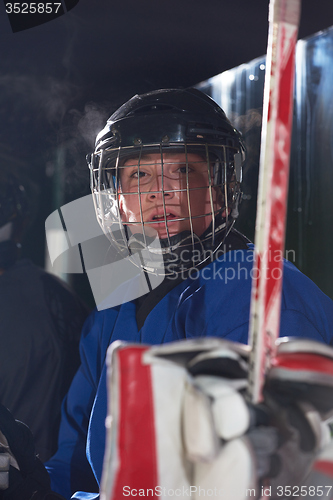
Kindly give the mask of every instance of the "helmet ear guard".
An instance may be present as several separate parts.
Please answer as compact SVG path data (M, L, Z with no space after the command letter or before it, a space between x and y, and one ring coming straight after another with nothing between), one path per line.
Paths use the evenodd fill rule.
M165 154L182 153L186 159L187 173L189 169L187 158L190 153L198 154L206 160L209 182L207 186L210 193L210 211L194 218L211 216L211 225L202 235L193 233L191 215L190 188L187 175L187 204L189 212L189 226L192 233L192 247L197 246L198 237L210 247L214 247L217 234L224 233L224 239L218 238L220 247L238 215L238 207L241 197L242 166L245 159L245 147L240 134L230 123L221 108L210 98L196 89L179 90L167 89L148 93L141 96L135 96L122 106L111 116L103 130L97 135L95 151L87 157L91 178L91 186L97 219L103 230L113 244L127 255L132 254L127 241L131 238L130 223L123 224L120 207L119 195L122 191L120 173L126 161L133 158L138 158L138 179L140 176L141 158L152 153L161 155L162 173L165 160ZM169 236L165 207L165 199L169 191L161 191L163 195L164 215L168 237L161 244L163 254L171 253L185 241L188 246L188 237ZM220 192L221 208L217 210L213 206L212 195L218 188ZM146 230L141 211L141 233L146 241ZM139 180L137 193L139 200L145 192Z

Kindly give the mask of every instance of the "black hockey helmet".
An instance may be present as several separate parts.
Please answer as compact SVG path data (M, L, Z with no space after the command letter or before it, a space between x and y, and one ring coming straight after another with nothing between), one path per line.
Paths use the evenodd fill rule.
M121 251L129 252L130 224L126 223L125 229L121 219L119 207L119 196L120 186L119 171L127 159L135 157L139 158L148 153L160 153L162 165L164 153L182 152L186 155L192 152L201 155L207 162L209 173L210 185L206 188L220 190L225 205L217 212L211 211L211 225L204 234L182 234L175 236L168 236L161 244L164 255L191 242L193 248L198 243L207 247L216 249L216 235L220 233L227 234L238 214L238 205L241 195L240 186L242 175L242 166L245 159L245 146L239 132L231 125L224 112L211 98L194 88L184 90L176 89L163 89L135 96L114 112L101 132L97 135L94 153L87 158L91 173L91 186L98 220L103 230ZM149 246L146 241L144 223L142 231L145 248ZM144 194L141 189L137 196ZM219 237L219 245L223 241ZM165 222L167 227L166 213Z
M171 89L159 90L141 95L136 95L118 109L108 120L106 125L96 138L95 152L108 147L129 147L152 144L161 144L194 142L200 144L222 144L238 148L243 155L245 151L244 143L238 131L231 125L224 112L210 97L195 88L185 89L186 90Z

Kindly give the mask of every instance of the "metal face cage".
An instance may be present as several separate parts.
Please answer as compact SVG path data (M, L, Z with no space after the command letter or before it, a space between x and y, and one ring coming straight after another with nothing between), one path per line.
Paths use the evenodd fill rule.
M207 144L191 142L162 142L157 144L116 147L109 145L94 152L88 161L91 177L91 187L98 221L103 231L118 251L125 257L129 257L141 248L148 249L152 257L150 266L143 266L147 271L155 273L169 275L183 268L201 265L222 245L238 214L238 205L241 195L240 187L243 158L243 152L233 144ZM156 253L163 253L163 269L153 264ZM158 248L152 242L159 240ZM181 258L185 251L186 259Z

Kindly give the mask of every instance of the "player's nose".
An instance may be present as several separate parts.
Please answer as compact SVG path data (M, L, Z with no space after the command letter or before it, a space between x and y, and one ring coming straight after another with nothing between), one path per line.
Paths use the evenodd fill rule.
M162 198L165 197L169 198L174 197L175 191L172 180L168 176L160 174L153 177L150 183L148 195L149 200L150 199Z

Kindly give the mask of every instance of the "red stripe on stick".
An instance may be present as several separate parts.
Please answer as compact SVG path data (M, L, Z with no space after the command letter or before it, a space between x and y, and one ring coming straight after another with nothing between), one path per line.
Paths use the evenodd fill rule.
M292 102L293 88L293 75L295 63L295 55L294 48L296 44L296 33L294 40L290 45L288 49L289 53L286 58L285 64L281 71L279 85L279 105L277 109L276 125L274 143L274 164L272 174L271 197L271 204L269 242L267 256L267 285L265 305L265 312L267 317L275 295L280 293L282 282L282 257L284 246L286 208L289 174L289 161L291 141L292 111L293 112ZM284 40L286 36L284 27L282 25L281 30L281 46L285 45Z
M287 192L288 188L290 144L293 104L293 92L295 51L301 0L270 0L269 17L269 33L267 50L263 113L258 197L255 240L256 266L252 289L249 337L249 341L252 348L250 357L249 370L248 399L254 403L261 401L265 374L276 351L275 340L279 337L283 262Z

